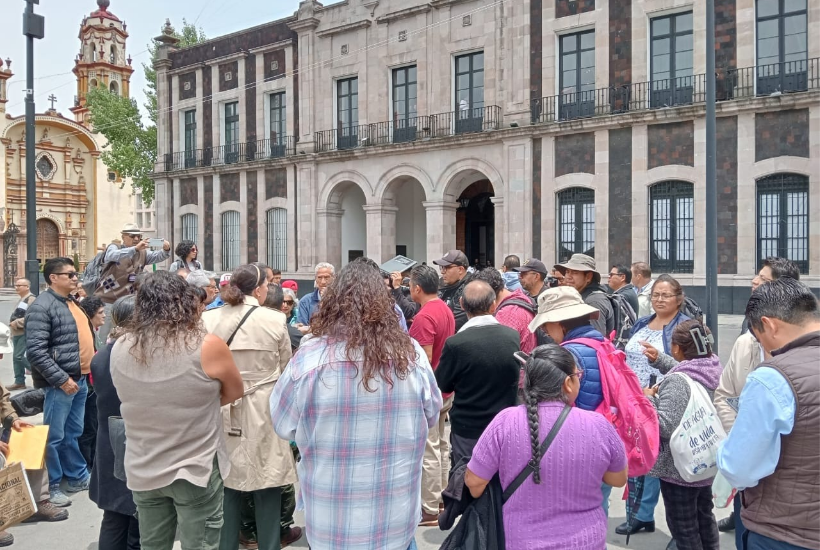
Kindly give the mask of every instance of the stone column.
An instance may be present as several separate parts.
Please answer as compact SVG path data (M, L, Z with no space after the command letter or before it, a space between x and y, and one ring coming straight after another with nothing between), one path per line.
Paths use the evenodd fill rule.
M363 208L366 214L367 246L367 256L379 264L387 261L395 256L396 244L396 218L398 207L379 205L365 205Z
M432 261L441 258L447 251L456 248L456 211L459 206L457 202L441 201L427 201L422 203L426 210L427 220L427 264L432 266Z
M341 219L344 212L342 209L334 209L322 208L316 210L317 230L317 243L318 255L317 262L330 262L337 270L341 268L342 262Z

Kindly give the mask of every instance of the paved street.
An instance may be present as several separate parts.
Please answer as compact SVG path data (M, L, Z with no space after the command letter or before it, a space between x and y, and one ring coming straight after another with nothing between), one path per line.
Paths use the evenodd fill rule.
M63 550L97 550L98 531L102 513L88 498L88 492L72 495L73 505L69 508L70 516L69 521L52 524L43 523L19 525L10 529L16 539L13 549L40 550L47 548L59 548ZM631 538L629 547L625 546L625 537L616 535L613 529L625 519L625 509L623 501L619 497L622 491L614 490L610 510L608 548L613 549L650 550L663 550L670 539L664 518L662 498L656 511L656 531L651 534L642 533ZM734 339L739 333L741 316L720 316L720 340L719 353L722 359L728 358ZM438 548L447 535L436 528L419 528L416 539L419 549L430 550ZM7 355L0 362L0 378L7 385L13 380L11 355ZM7 321L17 300L8 296L0 296L0 319ZM734 549L734 534L721 534L721 549ZM728 510L716 510L716 515L719 519L728 515ZM304 538L292 548L308 548ZM297 513L296 521L298 525L304 525L304 519L301 513ZM41 417L34 417L31 423L41 423Z

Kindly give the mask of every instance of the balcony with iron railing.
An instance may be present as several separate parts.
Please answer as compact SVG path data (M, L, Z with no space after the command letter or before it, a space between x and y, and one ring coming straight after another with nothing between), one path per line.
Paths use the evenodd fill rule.
M360 125L344 126L331 130L315 132L315 152L319 153L331 151L352 149L383 145L403 143L447 137L499 129L501 125L501 110L497 105L456 111L426 116L420 116L392 121Z
M598 116L613 115L704 103L706 99L706 75L701 74L669 79L665 79L578 92L569 92L533 100L531 104L531 120L532 124L560 122ZM820 89L820 57L806 60L789 62L738 69L721 70L716 73L716 101L722 101L769 96Z
M276 138L259 140L248 142L224 145L187 151L182 151L171 154L166 154L158 167L158 172L166 172L178 170L218 166L282 158L296 154L295 145L295 138L290 135Z

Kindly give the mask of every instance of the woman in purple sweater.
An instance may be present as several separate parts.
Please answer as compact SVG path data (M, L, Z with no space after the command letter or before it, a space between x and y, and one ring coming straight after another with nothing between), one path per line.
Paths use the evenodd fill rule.
M503 505L506 550L526 549L531 550L605 550L607 522L601 503L601 482L623 488L627 479L627 462L624 447L614 428L599 414L573 407L537 469ZM491 478L498 472L502 487L506 489L529 462L539 460L538 449L566 404L573 404L578 394L582 375L571 353L556 344L536 347L525 365L524 393L527 404L502 410L484 431L475 448L465 476L465 483L474 497L480 496Z

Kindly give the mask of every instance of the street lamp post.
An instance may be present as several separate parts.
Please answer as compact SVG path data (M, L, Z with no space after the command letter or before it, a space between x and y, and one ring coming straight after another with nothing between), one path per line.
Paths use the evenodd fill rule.
M26 9L23 16L23 33L27 40L27 73L26 80L27 86L25 104L26 130L26 233L27 255L25 265L26 276L31 282L31 290L34 295L39 294L39 264L37 260L35 159L35 113L34 90L34 40L44 38L44 17L34 13L33 8L35 4L39 4L39 0L26 0Z
M716 163L716 84L715 61L715 23L714 0L706 0L706 147L706 272L706 321L711 330L717 347L718 337L718 297L717 206Z

